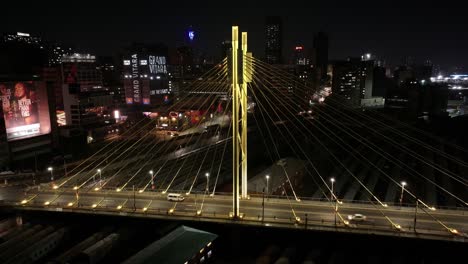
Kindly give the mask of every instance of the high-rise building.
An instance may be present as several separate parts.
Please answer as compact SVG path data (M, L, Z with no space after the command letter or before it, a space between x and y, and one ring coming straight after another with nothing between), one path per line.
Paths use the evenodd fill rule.
M351 105L356 107L360 106L360 102L362 91L363 78L362 77L361 60L357 58L351 58L345 61L338 61L333 64L333 70L332 91L334 95L339 95Z
M345 61L338 61L333 64L332 91L334 95L342 96L340 97L352 106L357 107L373 107L377 106L382 107L384 102L383 97L375 97L374 91L374 60L369 56L365 55L360 58L350 58Z
M124 91L120 72L117 66L113 57L107 56L101 56L97 58L97 70L101 72L103 84L104 89L109 91L109 94L113 95L114 99L114 105L120 105L125 103L125 91Z
M32 36L26 33L19 32L15 34L5 34L0 42L0 66L0 75L14 75L16 76L21 75L26 79L30 78L33 75L39 74L44 66L48 64L48 56L46 48L41 38Z
M126 49L123 59L123 79L125 94L125 103L131 105L150 105L154 106L169 103L173 94L172 87L172 82L167 68L168 54L168 47L162 44L152 45L135 44Z
M274 16L270 16L266 18L266 26L265 24L266 33L265 52L266 62L272 64L282 64L282 21L280 17Z
M31 48L31 47L36 48L40 50L45 54L45 58L44 65L49 66L55 66L60 64L63 56L67 54L72 53L72 49L63 45L57 43L44 41L41 37L32 35L28 33L18 32L14 33L10 33L4 34L3 39L3 43L11 43L9 44L24 46L20 48L28 47Z
M72 54L72 48L68 47L63 47L62 45L53 43L55 44L49 44L48 47L48 66L56 66L61 64L62 62L63 57L67 55L68 54Z
M312 63L319 72L320 79L323 81L327 79L328 56L329 42L328 36L326 33L322 32L318 32L318 33L314 35L313 44L313 59Z
M78 85L81 92L94 91L103 90L102 76L101 72L97 68L96 59L95 55L74 53L74 54L65 55L62 59L62 72L63 80L65 84L69 84Z

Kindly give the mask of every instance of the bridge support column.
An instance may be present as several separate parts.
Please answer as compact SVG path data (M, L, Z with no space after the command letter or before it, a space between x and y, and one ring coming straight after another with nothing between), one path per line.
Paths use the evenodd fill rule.
M233 186L232 190L233 194L233 218L239 218L240 215L239 208L239 148L240 144L239 139L239 93L238 70L238 27L233 25L232 30L232 40L231 61L232 65L231 69L232 93L232 130L233 134L232 138L233 158L232 174L233 178Z
M247 65L247 32L242 32L242 88L240 92L241 120L242 125L241 132L241 164L242 186L242 191L241 196L244 200L248 198L247 189L248 182L247 173L247 100L247 75L246 77Z
M241 196L244 200L248 198L247 189L247 185L248 181L247 176L247 106L248 102L247 97L248 82L252 80L251 53L247 53L247 32L242 32L242 43L241 50L239 50L239 34L237 26L233 26L232 31L231 71L232 91L232 127L233 135L232 139L233 143L233 215L234 218L240 217L239 208L239 175L242 179L241 192Z

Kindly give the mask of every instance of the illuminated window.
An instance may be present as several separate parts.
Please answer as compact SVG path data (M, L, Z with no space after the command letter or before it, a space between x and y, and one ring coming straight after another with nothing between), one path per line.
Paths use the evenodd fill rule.
M140 65L147 65L148 63L148 61L146 60L140 60Z
M125 65L130 65L130 60L124 60L123 63Z

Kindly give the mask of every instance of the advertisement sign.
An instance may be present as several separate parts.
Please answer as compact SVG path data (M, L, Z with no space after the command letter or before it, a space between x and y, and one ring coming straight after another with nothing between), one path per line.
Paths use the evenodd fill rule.
M162 73L166 74L167 72L166 61L166 57L162 56L154 56L150 55L149 58L149 69L151 74L155 74Z
M8 141L33 137L50 133L51 128L46 88L44 82L9 82L7 83L0 83L0 100L1 100L7 136Z

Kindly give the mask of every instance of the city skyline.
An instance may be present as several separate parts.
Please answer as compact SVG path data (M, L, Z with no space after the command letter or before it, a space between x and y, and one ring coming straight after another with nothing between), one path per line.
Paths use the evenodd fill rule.
M63 3L13 3L1 12L0 45L0 258L3 263L250 263L332 263L368 261L374 263L453 263L466 257L462 248L468 241L468 183L465 176L468 172L468 37L462 8L447 1L436 8L422 1L349 1L344 3L330 0L326 3L271 1L264 3L219 2L209 5L205 2L120 1L107 3L82 0ZM400 248L392 251L386 244Z
M111 12L107 12L107 6L100 4L88 5L86 1L71 11L63 7L46 4L33 4L25 11L23 7L12 5L6 8L3 32L26 32L43 36L47 40L62 42L74 46L80 51L90 52L100 55L113 55L132 42L163 42L170 47L183 43L187 28L192 25L195 32L195 46L209 56L219 56L221 42L230 38L229 27L234 24L238 24L249 33L251 50L259 57L265 57L265 16L281 14L283 22L283 57L287 62L292 55L294 46L301 45L310 50L313 45L313 34L323 30L330 35L330 60L337 60L352 56L356 57L369 52L375 54L394 66L400 64L403 56L412 56L418 64L428 59L451 72L455 66L465 70L468 65L462 60L468 56L468 50L464 48L468 43L468 37L464 30L467 24L463 19L461 11L455 5L447 5L437 9L416 3L394 2L385 8L364 2L338 5L317 3L313 9L297 2L295 7L283 7L272 5L263 7L258 5L247 8L236 8L231 12L226 12L224 8L204 5L193 6L186 4L181 7L144 2L131 5L121 2L113 4ZM17 19L18 14L23 14L22 19Z

